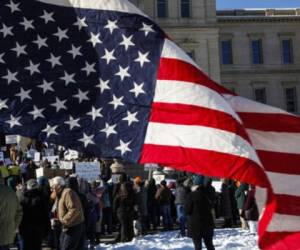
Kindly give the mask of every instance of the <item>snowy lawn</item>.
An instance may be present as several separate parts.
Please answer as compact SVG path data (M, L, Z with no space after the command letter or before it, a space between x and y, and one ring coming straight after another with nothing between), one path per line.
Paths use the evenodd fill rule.
M188 238L177 238L178 231L173 231L171 232L163 232L159 234L153 235L149 235L142 237L136 237L132 242L126 243L121 243L112 245L108 245L102 244L95 249L99 250L105 249L109 250L113 249L124 250L161 250L165 249L172 250L170 249L179 250L194 250L192 240ZM257 246L257 236L249 235L248 231L244 231L239 229L219 229L215 230L214 243L216 250L255 250L259 249Z

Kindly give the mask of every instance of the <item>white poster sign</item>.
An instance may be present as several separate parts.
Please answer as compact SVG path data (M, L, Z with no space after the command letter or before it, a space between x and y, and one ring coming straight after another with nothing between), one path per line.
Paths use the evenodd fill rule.
M6 135L5 138L6 144L18 144L16 143L20 142L20 136L16 135Z
M4 162L4 153L2 152L0 152L0 161Z
M159 168L158 164L150 163L146 163L144 166L144 170L147 171L154 171L158 169L159 169Z
M57 156L48 156L42 157L42 159L44 162L47 158L48 162L50 162L52 165L55 161L58 162L59 160L59 156L55 155Z
M5 165L7 166L12 164L12 162L10 158L5 158L4 161Z
M46 157L50 156L54 156L54 149L52 148L46 148L45 150L44 148L45 155Z
M165 175L153 175L153 178L157 184L161 184L159 183L163 180L165 180Z
M79 158L79 154L78 151L72 150L68 149L70 150L65 151L64 155L64 159L67 160L75 160Z
M73 169L73 162L64 161L60 161L60 169L71 170Z
M34 155L34 162L39 162L41 158L41 156L40 152L35 152Z
M34 154L35 156L36 150L34 149L30 149L27 153L27 158L32 159L34 159Z
M98 162L77 162L79 163L75 163L76 174L80 177L85 179L89 181L92 181L98 179L99 175L101 174L100 169L100 163Z

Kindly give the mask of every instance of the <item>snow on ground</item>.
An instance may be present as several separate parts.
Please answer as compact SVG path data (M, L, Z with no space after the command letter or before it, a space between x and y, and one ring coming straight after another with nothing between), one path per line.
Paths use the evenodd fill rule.
M173 231L169 232L163 232L159 234L152 235L148 235L143 237L136 237L132 242L126 243L120 243L112 245L108 245L102 244L97 247L96 250L104 250L102 249L110 250L114 249L123 250L188 250L193 250L193 244L191 238L178 238L178 231ZM215 232L214 240L213 240L216 250L258 250L257 243L257 236L250 235L249 232L238 229L216 229Z

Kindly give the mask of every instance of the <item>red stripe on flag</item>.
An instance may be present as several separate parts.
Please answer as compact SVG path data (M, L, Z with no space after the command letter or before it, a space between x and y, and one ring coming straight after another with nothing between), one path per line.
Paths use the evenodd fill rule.
M181 147L144 144L140 160L141 164L153 162L167 166L173 167L181 171L185 171L223 178L237 179L247 183L264 187L268 187L269 183L265 174L261 168L254 162L246 158L241 157L224 153L207 150L195 149Z
M275 194L276 199L277 203L276 212L282 214L291 215L300 216L300 196L296 196L285 195ZM300 195L300 193L298 194ZM300 248L300 245L299 246Z
M194 66L186 62L177 59L161 58L157 78L159 80L173 80L190 82L199 84L207 87L221 94L229 94L236 95L231 92L223 87L212 80L204 73Z
M185 125L193 125L204 126L223 130L234 133L245 139L246 141L250 142L249 138L242 125L237 122L232 116L223 112L206 108L190 105L178 104L156 103L152 103L152 111L150 119L151 122L167 123Z
M296 175L300 175L300 155L296 154L283 153L273 152L268 151L256 150L259 157L265 170L272 172L290 174Z
M243 112L239 113L238 114L242 120L246 127L246 128L259 130L263 131L286 132L295 133L299 133L300 131L300 121L299 117L291 116L293 115L278 114L256 113L241 113Z
M262 238L261 239L260 243L260 247L265 250L299 250L300 248L300 232L266 232Z

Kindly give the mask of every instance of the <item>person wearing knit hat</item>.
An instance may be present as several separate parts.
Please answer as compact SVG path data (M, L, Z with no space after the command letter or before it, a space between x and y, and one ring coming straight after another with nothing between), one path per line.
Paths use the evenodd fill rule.
M37 180L33 179L31 179L27 181L26 184L27 190L31 190L36 189L39 187Z

